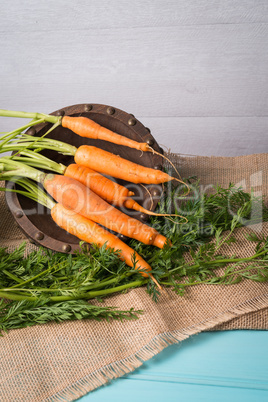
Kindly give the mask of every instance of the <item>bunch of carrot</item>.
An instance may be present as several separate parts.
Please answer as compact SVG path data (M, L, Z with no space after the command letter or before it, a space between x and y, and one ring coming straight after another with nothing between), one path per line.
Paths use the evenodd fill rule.
M120 252L120 257L126 264L139 270L143 276L149 276L157 283L154 277L150 274L151 268L147 262L126 244L104 228L107 228L147 244L163 248L169 241L153 228L125 214L113 206L130 208L153 215L154 213L146 210L130 197L134 194L126 188L106 178L102 173L134 183L155 184L163 183L175 179L162 171L144 167L93 146L82 145L78 149L67 144L48 138L35 138L22 134L19 142L15 142L20 131L16 130L3 136L0 145L0 152L15 150L21 153L10 158L4 157L0 158L0 165L2 165L2 172L0 178L9 179L14 175L29 178L41 183L56 202L50 200L47 204L51 209L51 215L55 223L80 239L90 243L95 243L100 246L105 245ZM107 141L145 151L150 151L148 144L139 143L111 131L84 117L58 117L47 115L5 111L0 111L0 115L23 117L31 117L36 121L44 120L68 128L83 137L103 139ZM66 154L74 155L75 163L67 167L58 164L33 151L33 149L53 149ZM51 170L62 174L46 174L36 169L36 167ZM27 188L27 179L24 186ZM28 183L28 191L30 187Z

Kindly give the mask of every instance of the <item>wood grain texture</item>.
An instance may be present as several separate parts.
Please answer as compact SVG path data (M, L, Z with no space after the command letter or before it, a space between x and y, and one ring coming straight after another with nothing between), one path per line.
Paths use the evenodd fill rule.
M137 114L147 116L245 116L259 116L266 115L268 107L267 75L268 59L268 24L231 25L143 28L137 31L130 28L122 29L79 31L65 31L41 32L5 33L0 35L0 48L6 50L1 54L0 75L5 88L1 96L3 104L18 103L32 108L39 103L44 107L57 99L59 106L90 101L110 104Z
M188 339L177 345L170 346L154 358L146 362L132 374L118 379L110 384L95 391L81 398L80 402L100 402L107 399L111 402L118 401L118 396L128 395L128 402L163 401L178 401L183 400L212 402L216 401L225 402L234 402L238 401L249 402L257 401L262 402L267 401L268 392L267 350L266 346L268 331L226 331L215 333L202 333Z
M0 75L1 89L0 98L1 108L49 112L73 104L86 102L108 104L134 114L141 120L152 118L154 134L157 140L166 145L173 144L176 152L224 155L258 152L265 146L266 129L265 124L268 107L268 2L264 0L227 1L219 2L206 0L132 1L76 1L15 1L2 3L0 17L0 44L1 52ZM1 119L1 132L16 127L14 120ZM180 147L174 139L175 128L177 132L184 134L179 137Z
M132 1L124 0L101 0L97 2L90 0L67 1L63 0L14 0L10 2L3 2L1 8L2 22L0 28L1 32L21 31L21 32L38 30L42 31L57 30L71 31L86 29L103 29L129 27L166 27L181 25L228 24L236 24L268 22L268 4L266 0L245 0L241 1L227 0L222 1L208 0L158 0L154 1L148 0L136 0Z
M164 117L141 117L143 124L151 129L152 133L160 145L166 150L170 149L172 152L208 156L214 155L223 156L236 156L257 153L263 153L268 152L268 134L267 130L268 124L268 117L178 117L174 118Z

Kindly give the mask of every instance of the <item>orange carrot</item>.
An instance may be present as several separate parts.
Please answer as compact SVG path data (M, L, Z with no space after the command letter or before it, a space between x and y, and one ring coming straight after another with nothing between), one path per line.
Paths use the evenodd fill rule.
M150 277L161 290L161 287L151 273L151 268L149 264L139 256L136 252L115 236L94 222L70 209L65 207L61 204L57 203L46 194L40 187L36 185L30 180L26 178L28 174L34 178L38 182L42 183L44 176L40 176L40 172L37 170L24 165L22 163L14 161L8 166L9 158L0 158L4 167L12 170L5 170L11 173L11 178L14 178L14 169L16 165L18 169L21 167L22 178L16 181L24 190L5 188L6 191L14 191L24 195L37 202L45 206L51 210L51 216L54 222L69 233L74 235L81 240L101 246L109 247L119 252L119 258L127 263L126 264L140 271L141 274L145 277ZM66 179L65 177L61 176L62 178Z
M28 166L42 167L42 169L51 170L63 174L67 177L73 178L91 189L95 193L107 202L119 207L124 207L138 211L146 214L158 216L179 216L176 214L163 214L155 213L142 207L130 197L135 194L126 188L111 180L105 177L99 173L91 169L81 165L76 164L72 164L67 167L61 164L57 164L56 162L52 161L44 156L30 150L24 151L18 157L14 156L12 161L17 161L17 163L23 162Z
M82 145L77 150L75 154L75 161L77 164L86 166L99 172L104 174L108 174L116 178L119 178L134 183L157 184L166 182L175 179L160 170L145 167L124 159L119 156L103 150L94 146Z
M83 145L78 148L66 143L52 139L42 138L38 139L34 139L24 135L25 140L18 144L13 144L2 147L2 150L7 151L15 150L17 151L27 149L50 149L55 150L65 155L70 155L74 156L76 164L83 165L101 173L107 174L133 183L158 184L173 180L180 182L188 188L188 194L190 190L188 185L181 180L161 171L146 167L132 162L112 153L103 150L93 146Z
M126 262L127 266L133 267L133 257L135 254L136 262L136 269L147 271L148 273L152 270L149 264L132 249L114 235L103 228L96 223L65 207L59 203L56 203L51 210L51 215L55 223L59 226L80 239L89 243L93 243L102 246L106 243L106 246L120 252L120 259ZM151 274L147 275L145 271L140 273L145 277L149 276L154 279Z
M61 121L62 126L71 130L82 137L103 140L114 143L118 145L128 146L128 147L143 151L151 151L150 146L146 143L140 143L118 134L102 126L90 119L82 116L78 117L64 116Z
M6 110L0 109L0 116L12 117L29 118L36 120L40 120L40 122L44 122L44 121L52 123L56 127L60 125L71 130L75 133L83 137L95 139L103 140L114 143L118 145L127 146L139 150L144 151L148 151L152 152L152 148L146 143L140 143L112 131L100 125L94 121L86 117L81 116L77 117L69 116L57 116L49 115L41 113L33 113L16 111Z
M134 195L134 193L130 191L125 187L109 179L97 172L85 166L80 165L76 164L70 164L66 169L64 173L65 176L72 178L82 183L89 188L95 193L109 203L121 207L123 206L126 199L132 195Z
M160 248L164 246L167 241L165 237L160 234L153 228L135 219L128 216L108 203L84 185L72 178L65 176L48 174L45 178L43 183L45 188L52 197L58 202L62 204L67 208L71 209L87 218L108 228L124 235L135 239L149 245L154 245Z
M144 208L140 205L133 199L130 197L135 194L131 191L130 191L125 187L120 185L97 172L91 169L81 165L75 164L70 164L66 169L64 173L65 176L72 178L78 181L91 189L95 193L103 199L109 203L115 206L121 207L125 207L143 213L150 215L159 216L178 216L178 214L158 214Z

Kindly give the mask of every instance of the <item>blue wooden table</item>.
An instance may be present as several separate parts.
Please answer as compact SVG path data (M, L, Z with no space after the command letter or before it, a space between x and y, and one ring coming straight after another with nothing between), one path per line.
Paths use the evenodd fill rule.
M131 374L113 381L109 384L94 391L80 399L79 402L100 402L107 401L111 402L126 399L127 402L164 401L186 401L227 402L239 401L248 402L268 402L268 331L236 330L238 331L210 332L198 334L176 345L170 346Z

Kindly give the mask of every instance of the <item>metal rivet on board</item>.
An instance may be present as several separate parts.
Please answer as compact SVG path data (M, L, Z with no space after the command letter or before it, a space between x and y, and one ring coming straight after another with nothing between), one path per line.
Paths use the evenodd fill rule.
M137 121L136 120L135 118L132 118L128 120L128 125L133 126L135 125Z
M64 116L65 112L66 111L60 110L55 113L57 117L58 116Z
M93 107L92 105L88 104L87 103L84 107L84 111L87 112L91 111Z
M148 220L148 215L144 213L141 213L140 215L140 219L145 222L146 221Z
M45 235L41 232L37 232L35 235L35 239L38 240L43 240L44 236Z
M107 111L107 114L112 115L115 113L115 109L112 107L108 107L106 111Z
M29 135L33 136L37 133L36 132L35 128L31 128L27 131L27 135Z
M155 187L153 188L152 188L151 192L152 196L159 196L161 192L161 190L159 188Z
M64 244L62 247L62 251L65 252L70 252L71 250L71 246L68 244Z
M17 210L15 213L16 218L21 218L23 216L23 212L21 210Z
M146 143L150 146L152 146L154 143L154 139L151 138L147 140Z
M118 238L124 242L126 242L128 239L128 237L124 236L126 235L121 234L117 237L120 237Z

